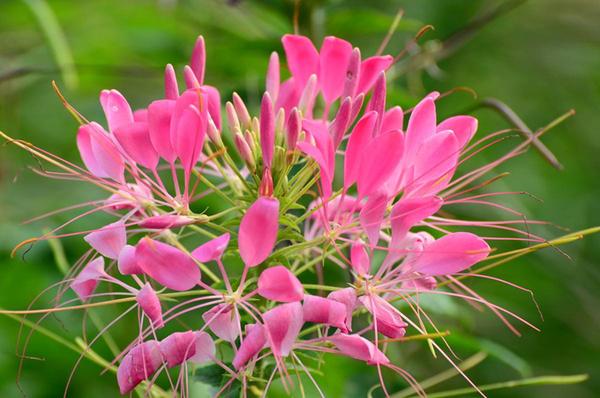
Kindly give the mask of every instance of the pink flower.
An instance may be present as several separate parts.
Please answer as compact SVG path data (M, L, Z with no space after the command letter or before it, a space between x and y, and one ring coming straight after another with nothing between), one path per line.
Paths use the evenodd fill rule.
M139 291L136 296L136 300L138 304L143 311L145 315L149 318L152 324L156 328L162 328L164 325L162 314L162 310L160 302L158 296L154 290L148 282Z
M230 233L226 233L205 243L198 247L192 252L192 256L201 262L205 262L214 261L220 260L229 243L230 237Z
M246 363L260 352L264 348L267 343L266 331L264 326L260 324L248 324L246 327L246 336L243 340L233 360L233 365L237 371L238 370L243 367Z
M308 295L304 295L303 307L303 318L305 322L321 323L341 329L342 332L347 333L348 331L346 322L347 316L346 306L340 302L327 298L306 294Z
M373 316L376 321L377 331L382 334L390 338L396 339L404 336L405 332L405 329L408 325L403 321L402 316L398 310L385 300L378 296L373 295L359 297L359 300Z
M107 225L85 236L84 240L90 244L97 252L107 257L113 259L117 259L122 249L125 247L127 239L125 226L123 222L120 221Z
M159 347L164 359L165 359L169 368L179 365L195 355L196 351L196 336L194 332L190 331L184 332L176 332L171 334L161 341Z

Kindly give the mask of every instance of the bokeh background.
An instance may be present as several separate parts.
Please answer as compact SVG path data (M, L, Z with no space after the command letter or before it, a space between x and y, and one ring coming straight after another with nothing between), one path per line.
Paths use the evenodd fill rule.
M465 0L375 1L308 0L300 2L299 30L319 42L324 35L338 35L361 47L363 54L374 54L400 7L406 12L386 50L396 55L423 25L433 25L394 72L388 102L408 107L430 90L446 91L459 86L471 87L481 97L496 97L511 106L534 131L572 108L578 114L542 137L564 166L562 172L555 169L533 150L498 169L512 174L495 185L496 190L529 192L536 197L521 195L500 201L526 214L529 219L547 220L572 231L600 224L600 2L596 0L533 0L527 1ZM71 103L90 119L102 120L97 97L101 88L117 88L137 107L145 106L150 99L161 96L163 66L170 61L181 71L198 33L205 36L209 52L207 81L220 88L225 99L236 89L255 108L263 83L268 54L274 49L281 53L280 36L293 30L294 3L290 1L208 0L87 0L1 0L0 5L0 129L68 159L79 161L75 143L76 123L62 107L49 83L56 80ZM573 386L529 387L489 392L492 397L596 397L600 395L600 237L592 236L563 248L566 255L552 249L525 257L495 270L491 274L532 289L544 315L542 321L529 294L488 281L473 281L470 285L487 298L531 320L543 330L539 333L521 326L522 337L515 336L491 314L451 300L435 300L425 304L442 328L457 331L450 340L461 359L483 350L489 357L468 373L479 385L537 375L589 373L589 381ZM72 214L61 214L24 226L22 221L47 211L99 197L99 193L85 184L46 180L29 170L38 162L15 147L3 144L0 148L0 307L23 308L43 289L61 278L60 249L41 243L13 259L8 252L19 242L69 219ZM42 335L34 335L19 381L27 397L61 397L77 355ZM343 358L332 358L319 379L328 397L364 397L376 382L375 374L364 366ZM15 351L19 323L0 315L0 397L21 397L16 384L18 361ZM84 360L74 376L69 397L105 397L118 395L112 374L100 375L100 367ZM402 351L404 365L419 381L450 367L443 359L433 360L426 347L416 343ZM81 314L71 313L49 318L43 325L67 338L81 329ZM439 114L446 116L472 108L477 100L463 91L440 101ZM480 119L480 135L508 127L506 120L488 109L473 111ZM67 262L73 262L84 250L81 239L64 239L62 248ZM455 209L464 216L488 219L512 217L486 208ZM534 229L548 239L566 232L551 225ZM436 391L467 386L459 376L431 390ZM123 343L131 336L133 327L119 330L114 338ZM482 155L479 162L492 159L507 148L501 146ZM404 388L403 381L390 377L388 385L393 392ZM194 386L195 396L207 396L202 386ZM523 248L523 243L508 243L501 248ZM77 224L74 230L86 228L94 219ZM107 320L114 314L109 311L97 315ZM42 299L38 306L49 305L48 299Z

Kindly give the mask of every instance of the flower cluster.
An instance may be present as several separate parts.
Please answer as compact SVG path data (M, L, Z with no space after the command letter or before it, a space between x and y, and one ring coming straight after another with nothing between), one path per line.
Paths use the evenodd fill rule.
M102 90L100 98L108 129L77 114L82 123L77 134L77 144L85 169L45 154L71 178L87 181L109 192L108 198L93 203L94 209L115 216L111 223L83 234L91 249L79 260L66 281L84 303L113 293L132 298L139 315L139 334L114 359L120 392L125 395L139 386L150 391L161 373L167 374L171 389L186 392L189 365L212 363L223 369L224 381L219 396L238 382L245 396L251 385L266 393L276 379L291 393L294 386L288 367L301 371L314 383L310 369L302 363L308 353L345 355L378 368L382 390L387 394L382 366L400 374L421 395L425 394L409 373L389 358L389 345L402 342L406 333L427 336L431 320L418 304L418 294L450 294L485 304L501 317L503 311L462 284L458 275L488 257L491 249L485 239L469 232L450 232L447 227L485 226L519 231L502 223L475 223L448 217L441 209L446 204L485 202L478 196L464 197L470 183L497 165L523 151L526 142L493 163L454 178L458 166L495 138L495 134L469 145L478 127L476 118L458 115L438 122L435 111L439 93L430 93L408 112L386 104L386 71L394 64L391 55L365 57L347 41L327 36L318 50L306 36L286 35L282 40L290 77L282 82L278 53L270 56L259 116L253 117L238 94L226 103L223 123L220 91L204 82L206 56L204 39L198 38L190 63L184 70L185 90L180 90L173 66L166 66L164 97L135 112L117 90ZM347 280L330 285L326 270L334 267L347 271ZM197 209L205 196L216 196L226 209ZM187 329L174 321L187 314L198 314ZM455 292L440 290L440 283L456 286ZM111 284L111 293L97 292L98 286ZM173 380L169 368L180 367L178 380ZM431 338L431 347L445 355L441 347Z

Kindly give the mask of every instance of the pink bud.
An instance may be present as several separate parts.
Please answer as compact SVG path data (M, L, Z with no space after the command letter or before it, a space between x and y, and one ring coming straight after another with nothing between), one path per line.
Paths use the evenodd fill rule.
M101 278L107 275L104 270L104 257L98 257L87 264L75 279L72 281L70 286L82 301L86 301L94 292Z
M220 260L224 252L227 248L230 238L230 233L226 233L205 243L201 245L192 252L192 256L201 262L206 263L204 262L215 261Z
M230 130L234 132L237 131L241 131L241 127L240 124L234 105L230 102L226 102L226 114L227 120Z
M191 68L191 67L187 65L185 66L184 67L184 79L186 87L188 90L193 89L197 89L201 87L201 85L194 72Z
M117 259L127 240L125 224L121 221L119 221L107 225L95 231L90 233L84 237L84 240L100 254L111 259Z
M346 318L347 314L345 305L332 299L306 294L308 295L304 295L303 308L303 318L305 322L319 323L335 327L341 329L344 334L348 332L346 325Z
M249 128L251 123L251 118L247 109L242 99L238 94L234 92L232 97L234 106L238 117L241 123L244 128Z
M272 52L269 61L266 78L266 91L270 94L272 101L277 101L278 96L279 92L280 78L280 73L279 58L277 52Z
M237 338L239 334L240 320L237 313L231 305L223 303L215 306L201 316L211 331L220 338L229 342L234 342Z
M159 343L155 340L150 340L134 346L123 358L117 370L117 378L121 395L127 394L143 381L148 380L161 365L163 361L163 357L161 353Z
M301 128L301 121L298 109L294 107L291 112L288 118L286 133L287 132L286 140L287 146L289 150L295 150L297 145L298 138L300 134Z
M258 265L264 261L272 252L277 239L279 212L279 202L276 198L259 197L250 207L243 216L240 224L238 238L238 246L241 257L247 267L253 267Z
M265 93L263 96L261 104L260 123L260 140L263 159L263 163L266 168L271 168L275 146L275 119L272 100L269 94Z
M265 298L275 301L284 302L301 301L304 294L304 290L302 284L292 272L282 265L278 265L266 269L262 272L258 280L258 293Z
M255 170L256 166L253 153L248 143L242 134L237 131L234 135L234 144L240 156L250 170L253 171Z
M193 50L191 58L190 63L191 68L200 85L202 85L204 81L205 70L206 62L206 52L204 38L200 35L197 39Z
M147 275L151 277L164 286L173 290L182 291L188 290L194 287L200 279L200 269L189 255L174 247L164 243L145 237L137 244L136 251L136 256L137 262Z
M176 76L174 68L171 64L167 64L165 71L165 75L164 79L165 85L165 99L176 100L179 96L179 90Z
M164 326L160 301L156 293L149 283L146 283L139 291L136 296L136 300L138 304L144 313L150 320L153 326L158 329Z
M303 316L302 305L298 302L293 302L280 305L266 312L263 317L269 343L274 355L286 357L291 351L294 343L303 325Z

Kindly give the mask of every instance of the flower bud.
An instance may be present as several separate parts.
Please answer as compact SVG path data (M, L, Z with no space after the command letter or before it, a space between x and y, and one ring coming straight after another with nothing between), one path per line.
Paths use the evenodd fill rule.
M232 97L234 106L238 117L241 123L244 128L249 128L251 124L251 118L247 109L243 101L239 95L235 91Z

